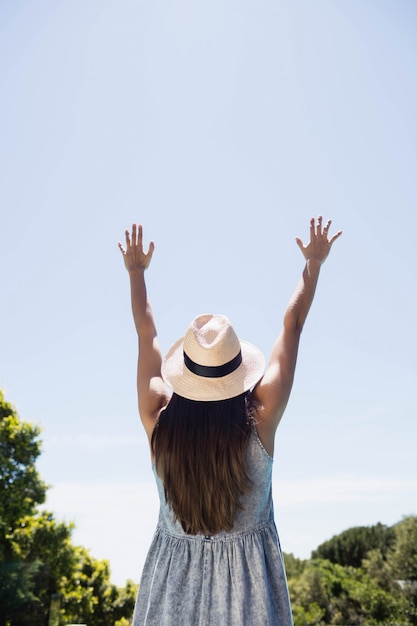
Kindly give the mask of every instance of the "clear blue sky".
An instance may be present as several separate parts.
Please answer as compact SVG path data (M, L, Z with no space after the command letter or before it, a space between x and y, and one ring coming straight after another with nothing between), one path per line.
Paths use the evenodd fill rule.
M51 487L47 504L59 518L76 521L75 541L89 547L96 558L109 558L115 582L138 579L158 513L146 441L137 415L135 382L136 340L130 312L128 279L116 244L132 221L143 222L146 242L152 238L157 246L147 280L164 352L182 334L191 318L202 312L223 312L231 318L238 333L268 354L304 262L293 238L307 238L309 216L321 213L344 231L323 268L316 299L303 334L293 395L277 435L275 474L276 515L283 549L305 559L319 543L352 525L391 524L417 511L416 331L417 305L415 244L417 181L417 6L414 0L274 0L112 0L21 1L0 3L0 287L0 385L23 419L38 422L43 430L43 452L38 468Z

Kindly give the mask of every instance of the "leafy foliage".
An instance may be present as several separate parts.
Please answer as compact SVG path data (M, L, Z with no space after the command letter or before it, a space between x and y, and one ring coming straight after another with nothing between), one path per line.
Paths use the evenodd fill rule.
M313 552L311 560L299 561L292 555L285 555L289 588L293 609L295 626L304 626L329 624L410 626L417 623L417 585L416 581L417 533L417 517L408 517L390 529L380 524L369 528L352 528L331 539ZM366 550L365 537L369 537L369 544ZM362 555L362 560L358 563L358 555ZM359 545L355 546L355 536ZM328 557L318 557L323 554Z
M370 527L357 527L349 529L336 536L322 544L311 554L313 558L327 559L333 563L337 563L345 566L360 567L369 550L378 549L384 557L385 556L395 540L395 530L380 523Z
M39 428L34 425L20 421L12 405L6 402L0 389L0 531L2 536L11 531L22 516L32 514L38 504L44 503L45 498L46 486L40 478L34 464L40 454ZM1 550L6 547L3 542L0 546Z
M110 584L110 571L108 562L94 559L85 548L73 545L70 539L74 525L56 521L52 513L37 509L45 500L46 487L36 471L35 463L41 451L39 427L21 421L13 407L5 401L0 390L0 626L61 626L70 622L87 623L91 626L127 626L132 618L137 586L130 580L123 589Z
M396 540L394 549L391 555L391 564L395 572L399 579L408 581L417 582L417 518L412 516L404 517L403 521L395 526Z

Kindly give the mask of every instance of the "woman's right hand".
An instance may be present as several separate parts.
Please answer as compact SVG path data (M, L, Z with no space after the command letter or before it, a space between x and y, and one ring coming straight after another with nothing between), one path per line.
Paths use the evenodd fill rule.
M143 248L142 237L143 233L142 229L142 225L133 224L131 236L128 229L125 231L126 245L126 249L119 241L118 246L123 256L126 269L129 273L137 270L141 270L143 271L149 267L154 250L154 242L151 240L147 253L144 252Z

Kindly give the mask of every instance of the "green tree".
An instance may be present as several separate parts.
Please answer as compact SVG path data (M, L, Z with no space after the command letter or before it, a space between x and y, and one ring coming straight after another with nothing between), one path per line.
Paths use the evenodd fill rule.
M37 505L45 501L46 486L40 478L35 466L36 461L40 453L39 428L31 424L21 422L13 406L5 400L4 395L0 389L0 605L2 609L0 616L0 626L11 620L24 626L43 617L43 607L34 590L34 580L41 566L36 560L28 562L21 559L15 554L12 538L14 531L18 527L21 518L34 512Z
M392 591L393 587L393 584L398 587L394 580L392 570L387 560L378 549L368 551L366 558L362 562L362 566L364 570L378 585L382 589L388 591Z
M392 569L393 575L396 579L400 581L407 606L405 612L409 620L410 624L417 625L417 516L407 516L394 527L396 538L395 546L388 560Z
M394 572L398 579L409 581L417 581L417 516L407 516L400 522L394 526L395 538L396 536L395 546L390 559Z
M304 569L307 562L296 557L291 553L284 553L283 555L284 559L287 578L295 578L301 575Z
M51 597L61 591L60 581L70 572L74 569L76 562L76 553L70 539L74 525L56 521L51 512L41 511L35 515L23 517L14 531L10 535L10 540L15 557L25 563L37 563L37 568L31 575L32 590L43 606L47 615L51 601Z
M71 541L73 525L56 521L52 513L38 510L37 506L45 501L46 486L40 478L34 464L41 451L38 427L21 421L13 407L6 402L0 390L0 626L48 626L52 605L54 626L62 626L70 622L83 622L91 626L113 626L117 620L120 624L132 617L137 587L133 582L128 581L125 588L119 588L110 583L110 570L108 562L94 559L85 548L73 545Z
M137 589L137 585L129 581L123 590L110 583L110 569L107 561L94 559L85 548L79 546L74 549L76 553L75 566L69 576L63 579L61 588L62 600L62 617L75 623L86 623L90 626L113 626L115 621L132 616Z
M378 549L385 558L395 541L396 537L395 530L380 523L370 527L355 527L347 530L320 545L312 554L312 558L325 559L343 566L361 567L362 562L370 550Z
M38 624L44 624L45 608L33 592L33 581L38 569L38 563L26 563L22 561L15 560L0 563L0 626L34 626Z
M12 532L22 517L33 513L38 505L45 501L46 485L40 478L35 466L36 461L40 454L41 444L39 440L40 430L38 426L29 423L21 422L13 406L5 401L3 393L0 389L0 542L0 558L6 556L3 551L8 549L9 545L7 538L8 533Z
M37 604L37 612L35 617L25 606L25 612L31 616L27 623L33 626L48 624L49 613L52 599L58 604L56 624L60 626L70 622L79 623L86 623L90 626L112 626L116 620L129 617L133 614L137 586L129 580L123 589L111 584L109 563L105 560L96 560L83 546L75 546L70 542L73 525L55 521L51 513L43 511L34 516L23 518L19 527L13 534L12 539L16 555L26 564L36 564L36 568L31 572L31 581L32 598ZM23 607L17 620L11 619L11 626L23 626Z
M401 591L398 586L390 591L382 589L366 572L359 568L346 567L323 560L311 560L307 564L300 577L296 579L289 579L289 586L293 609L295 626L316 626L324 624L346 625L409 624L407 620L403 618L403 610L404 606L401 595Z

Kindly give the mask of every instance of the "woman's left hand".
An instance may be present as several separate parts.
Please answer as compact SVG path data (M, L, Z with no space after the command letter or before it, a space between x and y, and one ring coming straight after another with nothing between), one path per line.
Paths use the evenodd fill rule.
M342 232L341 230L339 231L328 240L328 233L331 223L329 219L322 230L322 216L317 217L317 227L315 224L315 219L311 217L310 224L310 242L305 246L300 238L296 237L296 242L301 250L306 260L315 260L322 264L326 259L335 240L341 236Z

